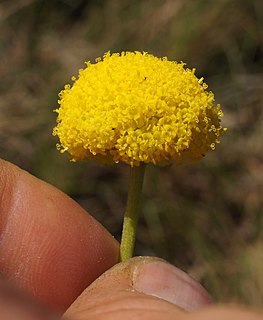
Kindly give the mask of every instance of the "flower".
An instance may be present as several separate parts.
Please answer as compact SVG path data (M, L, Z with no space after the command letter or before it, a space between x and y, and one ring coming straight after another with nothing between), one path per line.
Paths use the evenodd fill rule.
M72 78L74 82L72 86L66 85L59 95L59 108L55 110L58 114L57 125L54 129L53 134L59 136L60 142L57 146L60 151L69 153L73 161L93 158L101 162L112 163L124 162L135 167L141 163L168 164L174 161L178 163L199 160L208 150L215 149L221 135L225 130L220 123L220 119L223 115L220 105L215 105L213 92L207 90L208 86L203 82L203 78L198 79L195 74L195 69L186 69L184 63L179 63L163 58L159 58L144 52L124 52L111 54L107 52L102 59L98 58L95 63L87 62L87 67L79 71L78 79Z

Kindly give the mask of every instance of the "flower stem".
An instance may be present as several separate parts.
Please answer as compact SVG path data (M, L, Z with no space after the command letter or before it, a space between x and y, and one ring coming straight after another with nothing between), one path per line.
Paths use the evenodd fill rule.
M142 189L144 175L145 169L145 164L141 164L140 166L135 166L130 168L130 178L127 205L124 217L122 235L120 249L120 261L124 261L132 257L135 243L136 232L137 226L138 217L140 206L140 200Z

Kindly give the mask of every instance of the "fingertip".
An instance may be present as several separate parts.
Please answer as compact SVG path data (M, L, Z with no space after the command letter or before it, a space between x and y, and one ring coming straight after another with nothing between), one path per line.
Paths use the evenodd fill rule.
M1 179L2 180L0 194L1 224L0 228L1 234L0 250L1 254L0 268L1 272L6 278L14 280L18 286L29 292L48 304L63 310L70 305L75 298L98 276L118 261L118 243L103 227L75 202L70 198L54 187L34 177L28 173L5 161L0 161Z
M106 319L108 314L111 313L112 319L121 319L121 315L126 314L135 318L140 312L140 319L157 319L161 317L164 319L172 319L176 316L183 316L185 312L200 308L209 304L211 299L206 291L198 284L186 274L162 260L154 257L137 257L114 266L91 284L69 308L66 315L78 319L83 319L88 316L92 318L101 319Z

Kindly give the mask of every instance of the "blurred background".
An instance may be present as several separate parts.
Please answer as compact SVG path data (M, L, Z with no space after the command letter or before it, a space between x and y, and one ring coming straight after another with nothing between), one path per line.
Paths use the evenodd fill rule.
M119 239L121 231L122 217L125 207L129 168L124 165L105 166L94 163L70 163L66 154L62 155L55 148L56 138L52 137L52 129L55 125L56 115L52 110L57 107L57 94L84 65L84 61L92 60L107 51L142 50L174 60L186 62L189 68L197 67L197 76L203 76L215 94L217 102L222 104L224 113L223 124L228 130L215 152L211 152L196 165L164 168L149 166L146 176L136 250L136 254L160 256L181 267L203 283L217 301L240 302L263 308L263 144L262 140L263 128L262 102L263 98L263 2L259 0L220 0L216 1L178 0L25 0L9 1L0 1L0 157L15 163L40 178L58 187L75 199Z

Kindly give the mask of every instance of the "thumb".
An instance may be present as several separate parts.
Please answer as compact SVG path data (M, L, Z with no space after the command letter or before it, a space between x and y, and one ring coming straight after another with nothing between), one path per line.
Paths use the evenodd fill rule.
M87 288L71 306L64 316L77 320L92 319L100 320L122 319L126 316L128 318L153 319L174 319L175 315L181 316L187 311L195 310L210 303L211 299L202 286L185 273L177 268L158 258L142 257L137 257L114 266L100 277Z

